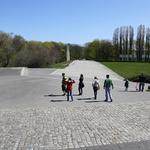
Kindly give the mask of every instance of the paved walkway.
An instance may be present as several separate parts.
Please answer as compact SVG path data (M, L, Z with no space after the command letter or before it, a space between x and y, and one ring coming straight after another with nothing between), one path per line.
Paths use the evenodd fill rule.
M59 150L57 149L65 150L69 149L70 150L146 150L150 149L150 109L149 92L136 92L134 88L135 84L130 82L130 92L124 92L123 84L124 82L121 77L110 71L102 65L99 66L96 62L80 61L76 61L68 67L62 70L57 70L39 69L25 69L25 76L21 77L17 75L15 77L14 69L11 77L5 75L5 71L9 73L10 70L5 70L0 78L1 87L0 94L0 150ZM77 82L81 69L86 78L85 84L88 89L84 89L84 95L80 97L75 95L75 102L66 102L66 97L61 96L58 90L56 90L61 80L61 73L65 72L68 76L74 78ZM97 100L92 99L92 91L88 90L91 86L91 82L94 75L101 75L100 81L103 81L107 72L111 75L115 84L115 88L112 92L115 99L113 103L108 103L104 102L103 90L101 89ZM92 71L88 74L87 67L94 68L104 67L100 72ZM46 88L43 86L50 87L51 93L48 93L44 96ZM21 72L20 68L15 72ZM77 92L77 88L74 87L74 91ZM76 70L73 74L72 72L76 67ZM9 92L4 95L7 89ZM20 92L24 96L20 97ZM81 67L77 67L79 63Z

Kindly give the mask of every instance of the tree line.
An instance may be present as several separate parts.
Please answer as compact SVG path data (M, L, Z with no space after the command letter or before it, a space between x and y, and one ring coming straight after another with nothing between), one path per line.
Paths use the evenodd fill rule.
M140 25L137 30L136 40L134 40L134 31L133 27L129 26L123 26L114 30L113 36L112 40L102 40L96 39L91 42L85 43L85 45L81 46L77 44L69 44L70 52L70 60L80 59L84 59L100 61L136 61L140 62L144 61L146 62L150 62L150 28L145 29L145 25ZM53 64L66 61L66 48L68 44L61 43L51 41L51 42L45 41L47 42L33 41L27 41L20 35L15 35L11 33L7 33L0 30L0 67L28 67L32 68L51 67Z
M139 62L150 62L150 28L145 29L145 25L141 25L137 28L137 32L136 39L134 39L134 28L131 26L121 26L120 28L116 28L114 31L112 40L99 40L97 39L92 42L86 43L85 48L85 58L88 59L92 59L98 61L127 61L132 62L130 61Z
M31 68L51 67L53 64L66 61L66 48L67 44L64 44L60 42L59 43L55 42L50 42L30 41L26 41L22 36L18 35L14 35L11 33L6 33L2 31L0 33L0 67L21 67L23 66ZM82 47L79 46L74 44L75 45L70 45L71 51L71 59L78 59L80 56L81 58L81 51Z
M139 61L137 62L148 61L149 63L150 59L150 28L145 29L145 27L144 25L140 25L137 30L137 33L136 40L134 40L134 30L132 26L126 26L115 29L113 36L113 44L115 48L115 60L118 61Z

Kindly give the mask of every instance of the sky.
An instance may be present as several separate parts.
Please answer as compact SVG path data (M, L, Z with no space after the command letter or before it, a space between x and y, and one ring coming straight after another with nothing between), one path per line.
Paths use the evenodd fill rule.
M115 29L124 26L132 26L134 29L134 38L136 38L136 34L138 26L144 25L146 29L150 27L150 0L0 0L0 31L8 33L13 33L13 35L18 35L22 36L25 40L30 41L32 40L44 42L49 41L60 42L66 44L66 43L82 45L86 43L91 42L96 39L103 40L112 40L113 34Z

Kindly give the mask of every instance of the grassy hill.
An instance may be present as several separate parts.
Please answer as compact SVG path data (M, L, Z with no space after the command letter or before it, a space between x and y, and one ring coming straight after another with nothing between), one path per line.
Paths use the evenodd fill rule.
M125 78L127 78L131 81L134 81L138 80L139 75L141 75L141 73L145 73L144 74L147 78L147 83L150 83L150 63L145 63L141 62L143 63L135 62L101 62L101 63L109 68L121 76Z

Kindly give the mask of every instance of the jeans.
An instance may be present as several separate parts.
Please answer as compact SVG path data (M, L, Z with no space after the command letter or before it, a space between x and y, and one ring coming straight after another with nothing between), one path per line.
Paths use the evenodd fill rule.
M143 93L144 87L145 84L142 82L140 82L139 85L139 91L142 91Z
M69 97L70 95L73 102L73 97L72 90L67 90L67 101L69 101Z
M94 95L94 99L97 99L97 87L95 87L93 86Z
M106 101L108 101L108 95L111 101L112 99L112 97L110 87L105 87L105 91Z

